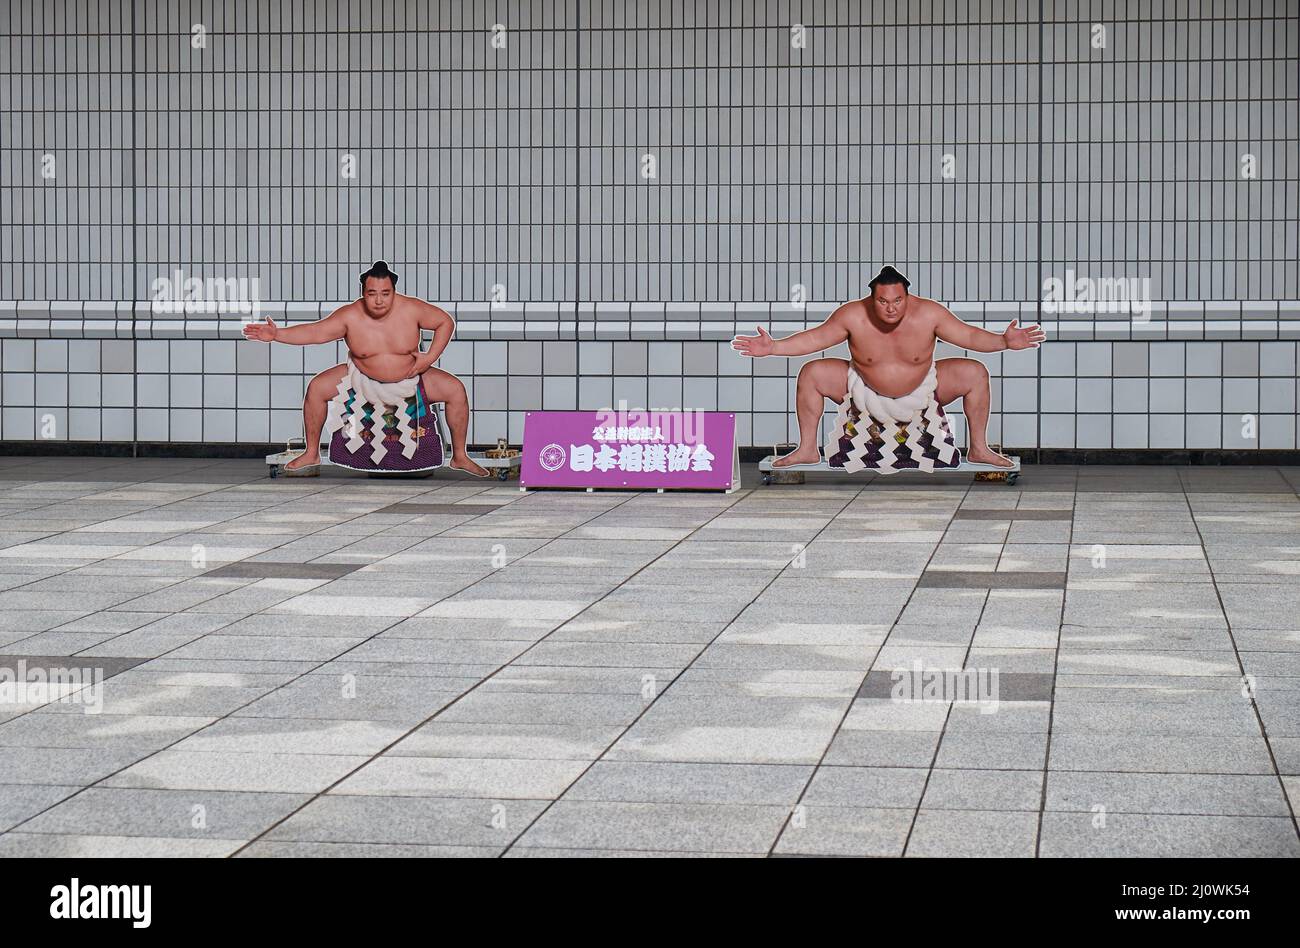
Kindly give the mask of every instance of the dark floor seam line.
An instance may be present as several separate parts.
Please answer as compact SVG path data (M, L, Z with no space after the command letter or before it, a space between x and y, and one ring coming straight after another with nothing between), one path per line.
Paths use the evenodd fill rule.
M1071 556L1074 544L1075 519L1078 510L1077 473L1072 508L1072 514L1066 546L1066 579L1062 593L1061 610L1059 615L1051 676L1051 691L1048 703L1048 719L1042 771L1042 780L1034 846L1034 859L1041 858L1042 833L1048 794L1054 714L1057 696L1059 662L1069 590ZM1188 500L1184 491L1184 504Z

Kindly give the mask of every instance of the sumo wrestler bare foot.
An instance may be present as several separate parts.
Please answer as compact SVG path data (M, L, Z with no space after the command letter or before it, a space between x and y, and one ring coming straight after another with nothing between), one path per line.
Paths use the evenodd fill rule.
M448 465L452 468L463 471L477 477L486 477L490 476L489 471L471 459L465 452L454 453Z
M282 472L287 476L318 476L321 461L318 449L316 452L305 452L293 458L283 466Z
M970 448L966 453L966 461L985 464L1009 468L1014 467L1014 462L1008 458L991 450L986 446L981 448Z
M819 465L822 459L819 451L816 447L806 448L800 447L772 462L772 468L785 468L800 465Z

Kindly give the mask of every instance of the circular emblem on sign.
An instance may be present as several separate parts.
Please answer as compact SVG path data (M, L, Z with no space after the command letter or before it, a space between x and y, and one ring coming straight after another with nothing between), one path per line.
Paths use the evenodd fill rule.
M548 471L554 471L560 468L565 462L566 452L559 444L551 443L544 447L539 454L539 464Z

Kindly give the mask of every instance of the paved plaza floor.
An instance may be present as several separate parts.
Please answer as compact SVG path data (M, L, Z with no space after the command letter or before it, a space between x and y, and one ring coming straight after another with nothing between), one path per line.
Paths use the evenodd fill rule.
M750 465L735 494L535 492L443 474L425 480L376 480L329 470L319 479L270 480L258 461L3 457L0 473L0 856L99 855L252 856L658 854L933 856L1300 856L1295 811L1300 781L1300 467L1027 467L1018 485L974 484L969 476L809 477L807 484L762 487ZM37 686L49 673L89 684L57 701Z

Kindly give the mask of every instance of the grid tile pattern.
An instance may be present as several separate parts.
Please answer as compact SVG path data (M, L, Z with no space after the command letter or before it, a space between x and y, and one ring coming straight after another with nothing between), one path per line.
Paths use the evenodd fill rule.
M663 356L764 320L793 332L840 300L859 297L880 262L896 262L925 294L1001 325L1013 314L1037 319L1046 279L1145 280L1159 332L1093 314L1060 320L1041 362L1024 355L995 368L995 435L1012 447L1294 447L1295 397L1271 372L1202 374L1176 397L1162 366L1135 375L1139 339L1271 346L1284 358L1300 292L1300 14L1289 0L1260 0L1236 11L1205 0L1188 2L825 2L773 0L750 4L477 2L281 5L203 2L120 6L16 0L0 34L8 60L0 72L0 205L0 337L24 367L32 341L66 339L86 366L97 349L116 354L62 384L31 364L0 391L0 439L266 441L296 433L300 376L324 367L314 353L253 353L204 318L159 322L148 308L163 279L247 280L263 311L302 317L352 293L356 271L378 255L393 261L409 291L455 310L462 329L443 366L490 366L466 380L483 411L474 440L517 439L527 409L616 402L731 406L754 445L792 437L791 403L777 398L798 364L731 365L723 353L712 381L699 354L674 374L635 368L647 342ZM199 366L167 381L157 360L122 370L125 340L156 357L162 339L203 343ZM1068 384L1046 368L1087 359L1075 342L1127 347L1126 361ZM532 353L543 339L555 371L528 355L506 376L499 353ZM1252 439L1239 407L1258 402Z
M1294 807L1300 787L1300 667L1293 629L1300 476L1296 468L1038 468L1013 489L940 474L923 482L818 478L794 491L773 487L721 495L530 493L442 476L430 482L380 482L345 474L268 489L258 462L0 458L0 663L104 667L101 714L87 715L77 703L1 704L0 853L7 855L539 855L669 851L759 855L1300 856ZM960 700L903 701L887 689L918 664L998 676L997 706ZM850 581L870 595L872 616L828 614ZM1041 578L1030 589L1007 586L1024 573Z
M4 27L9 55L0 95L7 117L0 190L15 218L0 276L0 298L32 300L148 299L160 274L257 278L265 300L327 300L351 288L358 263L381 255L404 264L411 285L433 300L488 300L496 284L518 301L788 300L796 283L810 300L853 299L882 259L900 263L934 298L1038 301L1044 273L1150 277L1154 300L1295 299L1300 296L1300 159L1297 115L1300 18L1288 0L1260 0L1231 16L1219 4L961 2L843 4L779 0L721 8L670 3L477 2L285 5L234 3L79 5L19 0Z
M1156 324L1152 339L1071 339L1057 334L1039 353L981 354L940 347L940 357L971 355L990 368L993 408L989 432L994 441L1021 448L1286 450L1297 448L1297 319L1280 339L1276 319L1261 340L1241 341L1236 325L1250 329L1263 323L1238 322L1226 339L1208 338L1198 321L1194 333ZM342 345L308 347L264 346L228 338L88 339L0 338L0 435L10 440L278 443L301 434L301 397L310 376L346 358ZM471 442L521 441L527 410L597 410L620 402L736 412L741 445L785 444L798 437L792 406L796 376L805 359L743 360L729 346L732 333L753 331L733 313L704 339L697 323L683 339L640 338L637 323L606 323L605 338L495 338L497 326L465 319L439 365L466 380L472 406ZM999 330L1007 319L965 310L963 318ZM951 413L959 444L964 444L964 418L958 405Z

